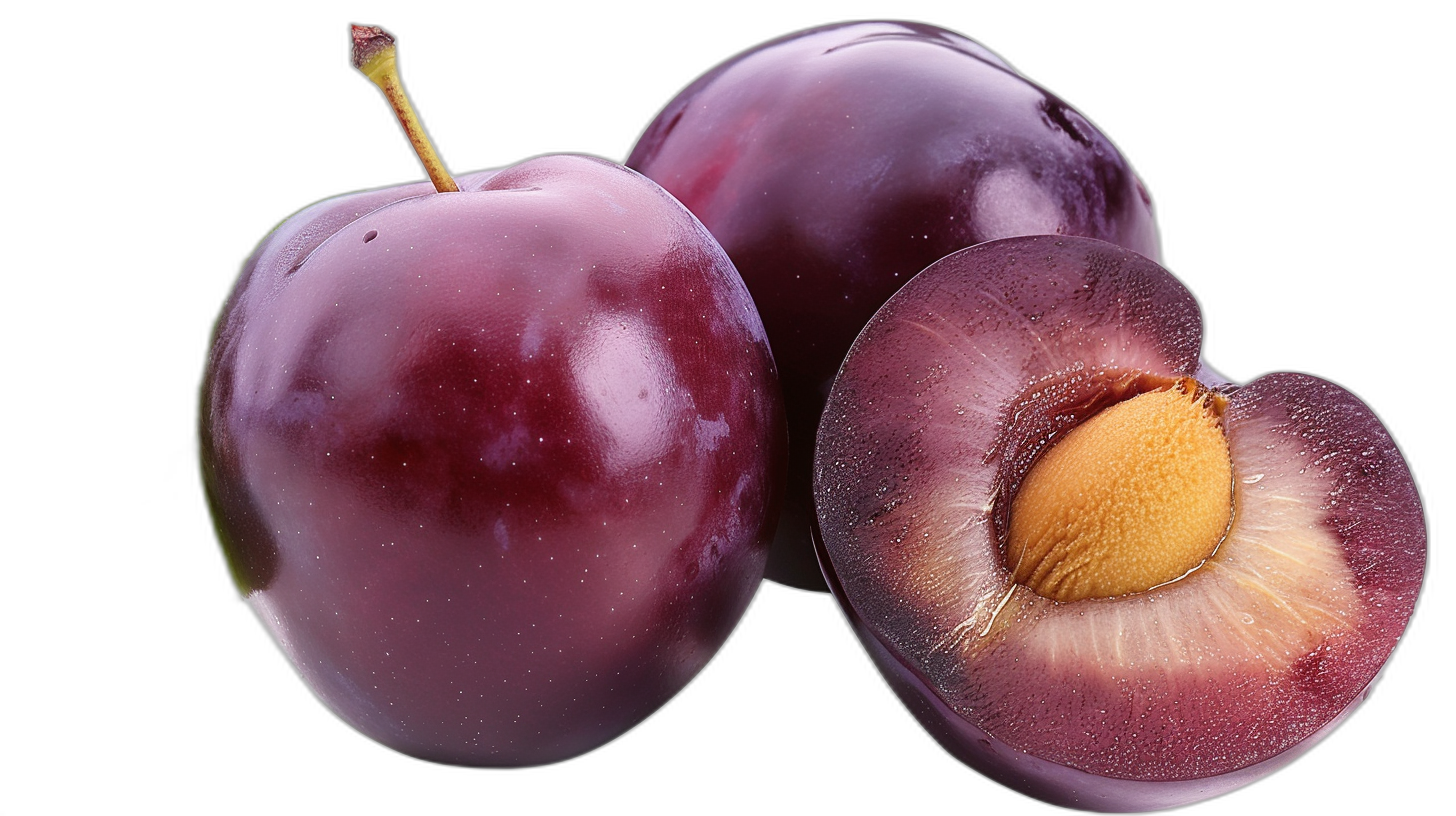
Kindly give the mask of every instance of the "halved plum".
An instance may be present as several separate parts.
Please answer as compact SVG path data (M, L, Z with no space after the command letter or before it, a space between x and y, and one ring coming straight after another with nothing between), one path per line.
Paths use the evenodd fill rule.
M1039 236L995 241L960 251L928 267L882 307L853 345L828 398L815 458L816 543L829 583L882 672L920 721L961 760L1014 789L1055 804L1092 810L1150 810L1198 801L1246 784L1288 762L1327 733L1360 701L1402 634L1423 580L1427 538L1420 500L1405 461L1379 420L1360 400L1334 384L1302 374L1270 374L1242 387L1224 382L1200 361L1201 317L1189 292L1156 262L1092 239Z

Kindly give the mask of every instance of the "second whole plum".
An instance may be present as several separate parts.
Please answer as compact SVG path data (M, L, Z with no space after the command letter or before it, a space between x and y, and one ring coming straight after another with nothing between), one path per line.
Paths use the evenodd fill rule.
M1019 74L995 53L958 34L922 23L852 22L801 31L755 47L710 70L671 101L645 131L626 162L684 202L722 244L747 284L763 319L781 376L790 431L788 492L769 562L768 577L802 588L826 588L808 537L813 515L810 476L815 434L831 382L856 335L880 305L920 270L953 251L996 238L1045 233L1096 237L1158 259L1159 244L1149 196L1134 171L1110 140L1069 104Z

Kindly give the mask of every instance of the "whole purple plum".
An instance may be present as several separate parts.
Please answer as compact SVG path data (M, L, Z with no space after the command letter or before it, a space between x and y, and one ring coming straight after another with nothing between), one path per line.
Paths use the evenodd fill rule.
M227 559L249 602L319 698L355 728L417 758L472 765L522 765L557 761L597 747L641 721L687 683L720 647L760 583L779 498L786 441L774 366L754 305L726 256L691 214L650 181L622 167L583 157L551 155L501 171L460 177L460 192L437 193L427 184L343 196L308 208L280 226L249 259L218 323L204 381L201 426L204 483Z
M729 253L758 305L779 367L790 431L789 484L784 511L770 557L768 577L803 588L825 588L810 541L812 445L831 380L856 334L885 300L921 269L950 252L991 239L1044 232L1102 238L1157 259L1158 238L1147 192L1117 148L1075 109L1025 78L986 48L960 35L925 24L858 21L799 32L759 46L720 64L687 87L650 123L626 163L658 182L697 215Z
M958 252L932 265L888 301L855 342L827 400L815 465L821 555L830 583L860 637L895 690L932 734L957 757L1005 784L1055 804L1094 810L1149 810L1198 801L1249 783L1289 762L1331 731L1365 696L1413 613L1426 565L1426 532L1421 502L1404 458L1372 410L1339 386L1309 375L1277 372L1241 386L1226 383L1201 362L1202 323L1197 305L1183 286L1154 262L1121 248L1091 239L1042 236L995 241Z

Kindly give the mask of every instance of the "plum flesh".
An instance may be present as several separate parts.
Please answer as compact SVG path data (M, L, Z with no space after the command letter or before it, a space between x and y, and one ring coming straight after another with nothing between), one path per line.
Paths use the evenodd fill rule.
M768 568L769 577L797 587L825 588L808 536L812 517L811 473L816 427L831 382L854 337L884 301L921 269L950 252L995 238L1041 233L1081 235L1107 240L1156 258L1160 249L1149 198L1135 173L1110 140L1067 103L1019 75L1002 59L971 39L933 26L898 22L855 22L807 30L758 46L710 70L673 99L644 132L626 163L658 182L698 216L728 252L752 292L768 331L783 385L790 432L789 489Z
M1223 421L1233 468L1233 522L1208 561L1177 581L1117 597L1057 602L1015 582L1003 554L1010 504L1037 459L1071 429L1109 405L1183 377L1200 376L1201 318L1187 290L1152 261L1102 242L1046 236L996 241L955 254L933 265L891 299L857 339L831 393L821 429L815 469L820 554L834 592L891 685L938 740L963 761L1030 795L1061 805L1098 810L1148 810L1196 801L1244 785L1286 763L1326 734L1359 702L1396 645L1414 606L1425 571L1425 524L1419 498L1402 456L1377 418L1359 400L1332 383L1302 374L1268 374L1243 387L1209 382L1228 399Z

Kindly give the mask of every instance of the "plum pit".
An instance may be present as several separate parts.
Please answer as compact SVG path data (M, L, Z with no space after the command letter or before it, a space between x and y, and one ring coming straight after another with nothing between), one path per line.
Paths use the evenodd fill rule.
M1229 528L1233 508L1232 465L1221 418L1226 401L1191 378L1182 378L1168 388L1146 392L1109 406L1074 428L1032 466L1012 503L1006 550L1007 565L1017 582L1051 600L1063 602L1114 597L1145 591L1176 580L1198 568L1212 555Z

